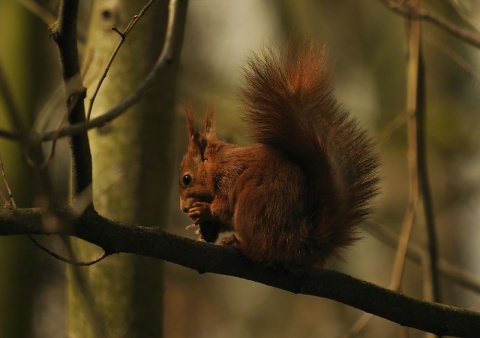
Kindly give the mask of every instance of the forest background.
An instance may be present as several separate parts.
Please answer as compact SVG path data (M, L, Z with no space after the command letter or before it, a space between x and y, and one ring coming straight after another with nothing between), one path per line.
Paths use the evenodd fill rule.
M327 45L329 61L333 68L335 94L375 139L381 159L381 192L375 203L375 214L362 227L362 240L345 252L344 261L334 260L326 267L386 287L390 286L419 299L432 299L428 233L421 198L412 209L411 149L408 118L413 23L393 5L402 2L349 0L329 1L195 1L180 1L176 35L169 65L159 70L155 83L145 92L139 102L115 120L89 132L93 161L93 193L95 205L101 215L117 220L145 225L161 225L166 231L194 239L195 235L183 229L190 222L178 209L176 170L187 142L183 114L186 99L200 112L212 101L217 112L218 130L223 138L241 144L248 144L241 121L238 91L243 81L241 70L250 54L269 44L281 44L291 35ZM361 311L331 300L292 293L242 279L202 273L156 259L124 254L113 255L90 267L75 267L56 260L36 247L27 236L0 236L0 337L86 337L90 336L167 337L333 337L354 335L359 337L407 335L417 338L425 334L378 317L367 319ZM422 21L419 41L424 68L425 140L438 261L440 302L479 312L480 277L479 174L479 46L429 19ZM19 129L8 113L12 99L24 129L42 133L59 127L64 115L63 77L56 44L48 28L55 22L59 10L57 1L19 1L0 2L0 129L7 131ZM1 136L0 153L17 208L69 203L70 197L70 148L66 138L57 141L53 158L48 160L52 142L43 144L41 161L37 149ZM140 19L118 52L93 105L92 119L116 105L143 82L164 45L168 8L166 1L156 1ZM86 107L111 55L133 15L140 12L146 2L130 1L84 1L80 1L78 17L78 43L83 84L87 89ZM421 1L422 8L477 36L480 23L480 6L474 1ZM65 257L86 262L101 254L102 249L60 236L34 236L38 242ZM411 217L413 226L404 270L395 269L399 250L397 245ZM26 158L36 163L32 168Z

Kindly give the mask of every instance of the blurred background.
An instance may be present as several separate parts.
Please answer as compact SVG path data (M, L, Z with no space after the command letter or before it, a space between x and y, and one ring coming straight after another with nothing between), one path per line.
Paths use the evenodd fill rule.
M394 243L400 230L408 199L408 179L406 123L406 67L407 59L406 20L385 7L381 1L344 0L281 0L191 0L188 4L181 56L175 81L174 127L169 149L173 151L171 165L164 169L170 177L171 186L158 186L157 190L170 211L165 219L166 231L193 238L197 235L183 230L191 221L179 210L176 173L187 142L183 112L186 101L190 101L200 116L207 104L215 104L219 137L245 146L249 142L240 119L241 107L238 92L243 83L242 70L249 56L267 44L281 45L288 37L312 40L326 45L333 70L336 97L359 121L376 143L381 159L381 194L376 198L374 215L360 227L363 239L344 252L344 261L333 260L326 266L385 287L389 285L395 253ZM480 102L479 87L480 51L430 23L423 23L421 40L426 72L426 129L428 164L438 236L439 253L444 264L457 268L451 274L461 279L464 274L474 280L480 280L480 207L480 150ZM343 337L363 312L330 300L293 294L241 279L199 273L167 262L163 267L163 328L165 337ZM25 237L0 237L0 337L74 337L70 327L69 306L68 267L41 252ZM61 79L56 48L47 30L48 12L54 18L57 6L55 1L38 1L45 10L43 20L31 11L31 0L0 2L0 67L11 88L25 124L45 131L57 121L52 113ZM36 186L31 172L26 166L20 145L0 138L0 152L18 207L35 206ZM475 31L480 27L480 2L472 0L424 1L422 6L464 28ZM479 287L465 287L442 276L440 282L443 303L480 311ZM54 176L54 191L60 200L68 201L68 145L63 141L50 168ZM404 337L408 334L396 324L379 318L372 318L356 337ZM401 287L401 292L423 299L423 267L409 258ZM83 65L87 64L88 28L93 19L93 1L83 0L79 20L79 42ZM417 213L410 246L413 251L424 255L427 241L423 217ZM0 92L0 129L13 129L5 113L5 101ZM160 47L154 39L137 51L139 55ZM84 82L90 92L96 72L89 70ZM424 333L410 329L407 337L423 337ZM61 251L61 245L52 239L50 246ZM128 314L135 309L127 307L120 309ZM122 178L109 183L118 185ZM120 61L112 67L123 67Z

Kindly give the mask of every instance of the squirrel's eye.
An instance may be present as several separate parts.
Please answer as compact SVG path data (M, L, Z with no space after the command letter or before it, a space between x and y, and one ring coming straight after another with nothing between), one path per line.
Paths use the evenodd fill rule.
M191 183L192 179L192 176L189 174L187 174L182 177L182 181L185 186L187 186Z

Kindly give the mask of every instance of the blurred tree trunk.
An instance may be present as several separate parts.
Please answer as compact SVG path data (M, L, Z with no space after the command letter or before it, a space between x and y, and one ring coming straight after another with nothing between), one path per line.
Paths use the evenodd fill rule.
M179 9L178 28L175 44L175 62L166 66L161 72L155 85L140 102L119 118L98 130L91 131L89 135L92 149L94 205L99 213L108 218L145 225L161 225L165 223L169 207L169 190L172 178L174 103L176 79L186 13L187 1L183 1ZM163 265L162 261L131 255L115 255L91 267L78 269L71 268L69 272L70 285L68 295L68 337L161 337L163 330ZM151 68L162 48L166 26L168 1L157 1L148 11L131 33L116 58L95 102L92 118L114 106L135 89ZM87 60L85 82L89 89L87 97L91 96L97 81L120 38L111 28L116 27L119 31L123 31L133 15L139 12L145 2L121 0L96 1L93 6L84 60ZM88 260L98 255L98 249L76 242L74 247L79 259Z
M33 117L32 113L44 99L42 95L48 87L48 80L44 81L47 73L52 76L45 64L49 60L43 56L45 49L40 48L45 42L45 27L32 15L16 1L0 1L0 60L8 85L21 116L25 128L29 126ZM44 290L44 270L51 271L44 263L41 256L37 256L38 252L27 237L0 237L0 337L9 337L13 338L34 337L32 329L36 311L39 307L46 309L36 301ZM23 153L20 144L0 139L0 154L3 159L8 180L18 207L31 206L37 192L34 188L32 174L28 169L23 157ZM0 92L0 127L15 131L15 127L10 123L5 104L3 92ZM40 322L38 326L44 326Z

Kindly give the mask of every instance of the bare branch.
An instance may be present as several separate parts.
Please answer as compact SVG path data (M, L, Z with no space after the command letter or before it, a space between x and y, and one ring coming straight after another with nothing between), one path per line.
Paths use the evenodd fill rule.
M400 236L399 247L403 247L403 254L406 254L409 237L405 238L407 230L409 235L412 228L417 205L419 198L418 158L418 148L417 117L419 109L419 100L423 99L421 91L424 89L419 85L419 64L421 28L419 19L411 19L408 23L408 43L407 86L406 90L407 94L406 101L407 127L408 149L409 187L408 210L402 228L403 234ZM396 286L400 287L400 279Z
M416 191L420 193L421 197L426 225L428 241L428 253L429 251L427 274L424 285L430 300L440 302L440 292L438 272L438 253L435 224L427 170L425 139L425 69L421 47L421 28L420 21L414 17L409 20L409 52L407 82L407 112L409 116L408 122L409 152L409 159L413 162L409 169L416 170ZM417 6L418 0L410 0L409 3L412 7Z
M419 107L417 117L418 148L417 157L418 166L419 186L422 199L423 210L426 226L428 242L428 251L429 265L427 269L431 278L431 284L433 300L437 302L441 301L439 281L438 263L439 259L438 254L438 248L436 228L433 207L433 202L429 180L427 164L425 127L426 128L424 103L425 99L425 75L423 61L423 55L420 54L420 84L422 88L419 92L421 96L421 107Z
M450 2L453 7L457 13L463 20L466 23L474 30L478 33L480 33L479 32L475 25L474 25L469 17L470 11L465 9L466 8L461 6L459 0L451 0ZM468 4L465 6L468 7Z
M33 0L18 0L19 3L29 10L44 22L47 26L51 26L56 20L55 16L46 8L37 2Z
M477 33L466 30L444 18L436 15L424 8L418 5L411 5L409 1L401 0L380 0L384 5L396 13L408 17L430 22L436 25L464 41L477 47L480 47L480 37Z
M0 137L1 137L8 140L13 141L19 142L21 140L21 136L20 133L12 131L8 131L6 130L0 129Z
M90 209L77 218L73 218L73 227L58 227L54 230L46 229L42 224L42 212L38 209L24 209L8 210L0 210L0 235L43 234L55 234L72 235L99 246L109 253L129 253L158 258L196 270L201 273L213 273L232 276L254 281L292 292L332 299L409 327L442 335L472 337L480 335L480 313L440 304L421 301L338 272L327 270L313 270L308 272L292 274L280 268L266 268L255 264L233 249L200 242L167 233L156 227L145 227L105 219ZM66 209L58 212L72 219L72 211Z
M29 237L33 244L43 251L44 252L56 259L69 264L76 266L90 266L95 264L101 261L106 258L109 254L105 251L102 253L97 257L92 260L88 261L77 261L77 260L64 257L52 251L39 242L31 235L29 235Z
M177 0L170 0L169 8L169 12L166 35L163 48L155 64L150 72L136 90L126 97L123 101L113 108L101 115L89 121L77 123L73 123L59 131L53 131L45 132L41 137L41 141L47 141L88 131L88 130L100 127L116 118L122 114L133 105L138 102L146 91L154 82L160 69L172 60L173 46L175 35L175 29L177 14ZM0 136L13 141L19 141L20 137L17 133L0 129Z
M442 276L452 282L469 290L480 294L480 282L466 273L461 269L443 259L439 259L439 271ZM398 235L393 231L387 227L377 222L369 222L362 228L391 247L397 247L398 243ZM407 250L407 255L410 260L417 264L422 264L422 259L426 254L424 249L412 243L410 243Z
M433 47L437 49L442 53L455 64L471 78L476 84L480 83L480 74L476 68L463 56L456 50L451 46L446 45L444 41L433 34L428 32L424 32L423 37L426 42L430 43Z
M83 101L87 90L83 87L80 71L77 43L77 28L78 0L64 0L60 2L58 17L58 21L50 28L51 35L57 44L62 68L62 74L66 100L66 105L70 124L81 123L85 123L85 111ZM87 188L92 182L92 162L87 131L85 131L72 136L71 141L71 145L73 161L73 178L74 183L73 194L75 196ZM58 138L59 131L54 131L54 140Z
M424 126L423 122L424 112L424 70L421 58L421 28L420 21L416 18L411 18L408 22L408 39L409 49L407 69L407 100L406 104L408 141L409 192L408 202L406 210L396 253L389 289L399 291L402 281L407 251L418 202L421 196L428 199L423 203L428 225L430 256L430 273L424 284L429 292L425 292L427 295L427 299L438 302L439 298L436 240L428 188L424 183L427 179L425 169L425 150L423 142L423 137ZM344 338L352 336L361 330L368 322L372 318L372 314L363 314L344 336ZM404 6L413 7L417 5L417 0L410 0L402 3Z
M4 195L1 189L0 190L0 196L4 202L4 207L9 208L15 209L16 208L16 204L14 198L13 199L13 194L10 188L6 175L3 162L1 155L0 156L0 174L2 178L3 183L7 192L7 196Z
M420 40L421 32L420 20L416 17L411 17L409 21L408 32L408 44L409 49L407 69L407 90L408 138L409 147L408 154L410 185L410 196L421 194L427 226L427 230L429 239L429 250L430 272L426 279L425 286L428 299L435 301L439 301L440 296L438 278L438 258L436 242L436 237L428 185L428 179L426 171L424 136L425 94L425 82L424 78L425 74L421 51L421 44ZM415 8L419 5L416 0L409 0L407 5L406 1L402 5Z
M156 0L150 0L142 9L138 14L134 15L130 22L128 24L126 28L123 33L119 31L116 27L112 27L112 31L113 30L118 33L121 39L120 40L112 54L99 81L89 102L89 106L87 110L87 116L86 120L89 122L94 102L102 84L107 75L114 60L118 52L126 40L127 37L132 29L153 3Z
M167 26L167 30L164 43L163 48L155 64L150 72L138 88L124 99L120 104L98 117L85 123L78 123L62 129L58 136L62 137L86 131L90 129L101 127L106 123L111 121L119 116L140 99L148 88L154 83L158 72L161 68L172 60L172 55L175 32L175 28L177 13L177 0L170 0ZM53 136L53 132L46 132L41 139L45 140L51 140Z

